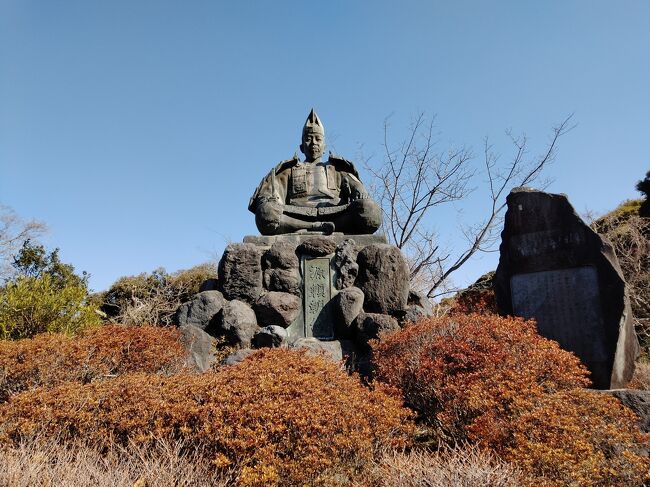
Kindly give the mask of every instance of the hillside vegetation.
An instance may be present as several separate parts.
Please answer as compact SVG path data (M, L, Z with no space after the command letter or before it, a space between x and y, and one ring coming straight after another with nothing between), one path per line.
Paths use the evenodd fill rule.
M646 203L642 200L631 200L623 203L613 211L597 219L592 223L592 227L606 238L613 246L628 286L635 322L635 328L646 356L650 358L650 218L641 216L642 209Z
M17 486L243 486L467 487L474 486L641 486L650 482L650 435L640 432L635 415L610 395L591 391L588 372L575 356L537 334L535 322L496 315L490 275L446 304L444 316L424 319L371 342L374 379L364 380L321 355L281 348L257 350L235 366L217 365L202 374L188 368L180 331L170 325L175 308L199 290L202 282L216 275L215 266L208 264L170 274L163 270L119 279L106 293L90 294L86 274L78 275L53 252L27 242L14 259L13 272L0 289L0 485ZM631 201L593 222L593 227L613 243L630 288L637 329L647 354L650 341L650 222L639 213L644 202ZM635 387L650 387L647 364L639 366Z
M526 485L642 485L650 469L650 460L637 452L649 441L637 428L634 415L614 399L585 389L588 374L575 357L537 334L533 323L489 314L456 315L423 321L373 343L378 378L367 386L324 357L284 349L260 350L236 366L221 366L200 375L178 365L178 333L171 328L106 326L73 338L46 334L32 339L3 342L0 353L3 375L0 415L0 472L15 472L16 461L56 457L72 463L81 453L102 479L120 472L124 479L142 479L141 485L175 485L178 477L155 470L161 450L175 458L169 465L181 466L190 480L203 471L225 485L324 485L411 486L413 478L450 478L436 485ZM42 475L61 476L66 472L45 469ZM101 473L101 461L111 462L110 472Z

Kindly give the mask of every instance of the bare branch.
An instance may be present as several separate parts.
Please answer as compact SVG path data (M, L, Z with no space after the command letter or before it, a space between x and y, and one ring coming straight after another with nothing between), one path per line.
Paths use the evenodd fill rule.
M574 127L570 125L571 115L553 128L549 141L541 155L533 159L528 159L528 139L525 134L515 136L510 129L505 132L514 150L508 163L502 166L491 142L485 137L483 147L483 173L487 178L488 196L487 213L478 224L461 228L467 242L467 247L443 254L434 231L426 228L426 219L431 209L465 199L474 189L470 186L480 172L473 168L472 152L464 148L454 148L438 152L433 119L428 120L424 113L419 113L412 122L407 137L400 143L391 145L388 122L384 121L383 162L374 168L367 160L365 166L375 179L381 189L377 197L382 207L385 219L384 226L390 242L401 249L408 258L412 283L421 288L426 284L426 293L430 297L446 294L445 286L451 275L463 266L475 253L492 251L498 236L495 230L502 220L506 194L514 187L531 184L555 158L559 138Z
M47 229L44 223L33 220L26 221L19 217L11 207L0 204L0 278L5 279L10 277L12 273L12 269L10 263L12 258L18 251L25 241L30 240L34 240L46 232Z

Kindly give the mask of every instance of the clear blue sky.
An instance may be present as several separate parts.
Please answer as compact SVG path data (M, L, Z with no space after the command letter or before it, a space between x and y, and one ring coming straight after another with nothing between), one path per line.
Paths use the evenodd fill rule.
M246 1L58 1L0 0L0 202L12 206L22 217L43 220L51 229L44 241L49 247L60 247L63 260L89 272L94 290L106 289L116 278L164 267L170 271L190 267L219 254L227 243L257 232L252 214L245 209L252 191L271 166L295 153L308 110L314 105L326 127L331 144L339 154L353 159L362 143L366 153L380 153L383 121L391 113L394 139L402 138L411 117L420 110L436 115L442 143L466 144L479 153L484 135L490 137L505 158L511 153L503 129L527 132L533 151L542 148L552 125L573 112L577 127L562 139L557 160L547 174L555 179L549 190L566 193L578 211L606 212L624 199L638 197L633 185L650 169L650 3L646 1L399 1L260 2ZM459 246L457 207L433 214L431 222L450 245ZM460 285L495 267L498 255L491 254L466 266L456 277ZM463 208L465 219L481 215L480 198L471 198Z

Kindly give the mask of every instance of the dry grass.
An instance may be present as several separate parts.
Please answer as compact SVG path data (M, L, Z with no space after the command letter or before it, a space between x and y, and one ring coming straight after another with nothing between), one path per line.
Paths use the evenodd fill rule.
M102 455L97 451L84 446L65 447L53 442L22 442L16 447L0 449L0 485L4 487L78 487L83 486L106 487L191 487L207 486L224 487L232 484L232 478L229 473L217 475L198 452L188 455L181 455L182 444L159 443L155 449L146 451L140 448L133 447L128 450L112 450Z
M633 378L628 387L641 390L650 390L650 362L642 362L637 362Z
M0 451L0 484L4 487L76 487L81 486L108 487L195 487L204 486L224 487L238 484L233 472L217 474L201 453L181 454L186 450L180 443L172 444L161 441L154 450L145 450L132 446L127 449L115 449L103 454L84 446L65 447L53 442L31 441ZM480 486L511 487L522 485L522 475L518 470L475 446L438 453L419 452L403 453L388 451L378 460L369 476L359 481L356 486L391 487L476 487ZM350 486L349 480L331 471L327 484L331 487Z
M409 453L387 452L376 465L371 483L379 487L477 487L481 486L502 487L519 487L525 483L522 473L511 465L499 459L490 453L473 446L468 446L464 448L452 449L434 453L423 451L413 451Z

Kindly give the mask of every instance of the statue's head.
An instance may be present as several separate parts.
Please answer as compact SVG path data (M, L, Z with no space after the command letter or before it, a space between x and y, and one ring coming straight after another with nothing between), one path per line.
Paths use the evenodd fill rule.
M325 135L324 128L319 118L314 110L312 109L306 120L302 133L302 142L300 146L301 152L306 156L306 160L310 162L319 160L325 152Z

